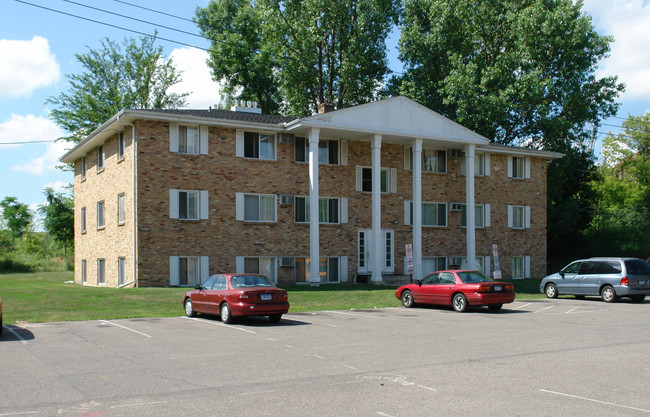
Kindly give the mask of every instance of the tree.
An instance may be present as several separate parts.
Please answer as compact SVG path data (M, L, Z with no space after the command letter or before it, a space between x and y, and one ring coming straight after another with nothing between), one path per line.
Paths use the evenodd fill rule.
M597 79L594 75L598 61L608 55L611 37L599 35L592 26L590 17L581 12L583 1L565 0L407 0L399 47L406 70L403 76L393 81L391 91L406 95L498 143L529 146L565 152L577 141L591 146L601 120L615 114L618 108L615 100L624 89L615 76Z
M169 92L169 88L181 81L180 73L176 70L171 59L165 59L162 46L154 46L155 38L141 37L139 46L133 38L124 39L123 47L107 38L101 41L101 48L97 50L89 48L87 53L74 55L85 70L82 74L66 74L70 87L69 91L48 98L45 104L52 104L59 107L51 111L51 117L58 126L71 134L63 140L78 142L111 117L124 108L149 109L177 108L185 105L188 93L178 94Z
M636 117L631 115L622 124L624 131L616 135L610 133L604 138L602 150L603 166L623 180L632 182L649 191L650 185L650 113Z
M212 41L208 63L212 70L213 79L225 81L224 91L230 100L235 97L259 102L267 113L280 112L303 116L313 114L320 104L326 103L342 108L373 100L389 71L386 53L386 40L393 24L397 23L401 11L398 0L343 0L335 2L324 0L212 0L206 8L198 8L195 19L203 35Z
M67 256L67 247L73 244L74 240L74 203L73 199L60 193L54 193L53 189L48 187L44 189L44 194L48 203L39 207L39 212L44 216L43 223L45 231L64 247L64 256Z
M0 203L0 207L2 210L2 217L5 227L9 230L13 245L16 238L20 238L28 231L32 223L33 215L26 204L18 202L17 197L5 197Z

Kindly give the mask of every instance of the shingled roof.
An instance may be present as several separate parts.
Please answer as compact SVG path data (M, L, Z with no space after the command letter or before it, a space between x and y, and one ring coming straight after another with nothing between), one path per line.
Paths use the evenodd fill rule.
M149 110L137 110L139 111L156 113L181 115L204 118L211 118L223 120L228 120L268 124L278 124L290 122L300 118L293 116L289 117L285 116L268 114L260 114L236 111L215 109L205 110L179 109L153 109Z

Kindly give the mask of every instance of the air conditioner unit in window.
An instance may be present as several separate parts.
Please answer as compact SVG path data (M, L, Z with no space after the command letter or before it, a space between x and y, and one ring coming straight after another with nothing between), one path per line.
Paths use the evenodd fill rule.
M280 257L280 267L293 267L295 264L295 259L296 258L292 257L282 256L284 257Z
M280 136L280 143L294 144L294 136L293 134L285 133L281 133Z
M462 257L457 257L457 256L455 257L450 257L449 260L449 265L452 266L461 266L462 264Z
M289 195L281 194L280 197L280 205L283 206L289 206L294 205L294 201L295 199L293 195Z
M454 212L458 212L462 211L464 204L462 203L451 203L450 206L450 211Z
M456 149L452 149L451 152L451 157L457 158L461 158L464 156L464 152L462 150Z

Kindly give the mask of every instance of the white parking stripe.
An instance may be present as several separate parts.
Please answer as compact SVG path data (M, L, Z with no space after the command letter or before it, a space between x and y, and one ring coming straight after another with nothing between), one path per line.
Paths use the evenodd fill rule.
M603 404L638 411L650 413L650 410L633 407L614 403L583 397L564 393L558 392L542 389L538 390L543 392L571 398Z
M564 313L564 314L568 314L578 309L580 307L576 307L572 309Z
M384 317L379 316L375 316L357 313L350 313L339 311L325 311L328 313L332 313L346 315L362 317L380 319L384 319Z
M532 312L535 314L549 309L554 307L555 306L550 306L545 308Z
M98 320L102 323L114 326L119 327L124 329L141 335L146 337L150 338L153 337L149 335L138 331L116 323L111 322L104 320Z
M226 328L238 330L253 334L256 334L256 332L246 329L240 327L234 326L229 325L218 322L209 321L201 319L188 317L183 317L189 320L191 320L205 323L213 325L221 326Z
M22 412L10 413L0 414L0 417L5 416L14 416L21 415L34 414L38 414L38 412L36 411L31 411L27 412ZM7 329L9 329L8 327Z
M527 303L525 304L524 304L515 308L510 309L512 310L517 310L530 305L533 303Z
M22 345L23 344L27 344L27 342L24 338L20 336L20 334L13 330L11 327L3 326L3 327L9 331L16 337L21 340Z

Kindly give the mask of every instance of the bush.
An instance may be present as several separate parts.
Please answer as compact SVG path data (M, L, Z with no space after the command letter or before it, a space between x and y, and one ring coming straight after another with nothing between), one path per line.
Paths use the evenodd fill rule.
M35 270L33 266L13 259L3 258L5 259L0 259L0 273L21 273L34 272Z

